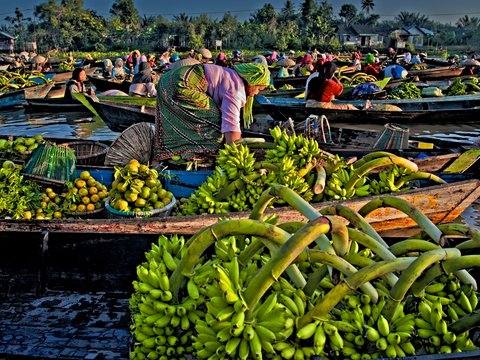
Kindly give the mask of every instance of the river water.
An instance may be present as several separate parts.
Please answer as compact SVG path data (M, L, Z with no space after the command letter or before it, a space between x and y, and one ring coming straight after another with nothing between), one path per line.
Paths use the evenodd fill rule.
M120 133L111 132L101 118L92 118L91 113L25 113L21 107L7 110L0 110L0 136L32 136L36 134L41 134L45 137L72 140L80 139L102 141L113 141ZM408 126L410 136L422 136L426 139L440 140L445 139L456 141L460 144L477 144L480 139L480 120L476 123L462 123L460 118L459 121L451 124L436 124L432 125L420 124L413 124ZM478 200L464 212L460 220L480 229L480 200ZM352 129L383 131L383 125L373 124L367 124L335 123L334 126Z

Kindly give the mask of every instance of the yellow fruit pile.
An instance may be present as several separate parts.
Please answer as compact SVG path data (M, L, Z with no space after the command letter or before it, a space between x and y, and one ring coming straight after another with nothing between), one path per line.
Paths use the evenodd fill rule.
M110 199L110 206L119 211L128 212L144 212L162 208L171 203L174 195L163 188L157 170L150 169L148 165L142 164L137 160L131 160L125 167L115 167L114 181L109 192Z
M80 177L76 179L71 183L67 184L68 191L64 195L65 199L63 209L68 212L91 212L102 207L108 195L108 191L107 187L98 181L87 171L82 171Z

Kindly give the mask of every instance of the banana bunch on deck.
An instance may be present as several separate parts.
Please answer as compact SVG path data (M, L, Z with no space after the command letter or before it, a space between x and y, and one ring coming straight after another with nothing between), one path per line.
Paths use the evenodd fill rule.
M2 71L0 74L0 92L3 93L20 89L37 85L39 84L38 80L34 81L30 78L35 78L41 80L45 83L49 82L51 80L46 79L44 74L38 71L34 72L27 72L21 73L9 71Z
M480 231L463 224L444 224L436 226L425 216L404 200L386 195L368 203L358 213L338 203L324 209L321 216L313 216L313 208L288 187L277 185L265 190L248 219L225 219L200 231L187 241L174 235L170 240L163 235L146 255L147 261L137 267L138 280L133 283L134 293L131 299L133 346L130 359L312 359L316 358L343 359L398 358L415 355L470 351L478 348L478 339L474 335L474 328L480 326L480 314L476 279L467 270L480 264L480 255L473 254L480 246ZM390 246L363 218L379 207L392 207L417 223L421 231ZM274 216L265 217L264 210L273 196L295 204L295 208L311 221L277 224ZM450 247L444 245L458 236L469 239Z
M205 213L226 213L234 211L244 211L252 209L260 194L270 186L278 184L287 186L308 201L321 201L340 200L407 190L413 180L428 180L433 182L444 183L442 179L429 173L419 172L415 163L394 154L380 151L371 153L351 164L339 156L333 156L321 150L316 140L295 134L288 134L286 130L276 127L270 130L274 142L265 150L263 159L259 160L247 145L227 145L220 150L215 171L188 199L182 201L178 212L183 215L191 215ZM283 202L280 198L277 203Z

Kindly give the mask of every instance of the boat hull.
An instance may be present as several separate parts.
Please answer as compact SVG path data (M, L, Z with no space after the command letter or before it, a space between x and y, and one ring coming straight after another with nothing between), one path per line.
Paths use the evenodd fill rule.
M4 107L17 106L22 105L23 102L28 99L41 99L45 98L54 85L53 83L48 83L46 84L38 85L9 92L4 94L0 95L0 108Z
M385 100L374 100L370 102L375 105L388 104L400 107L403 111L346 110L306 107L304 100L300 99L255 97L257 101L274 119L284 121L290 118L296 121L303 121L310 115L325 115L330 122L338 122L357 123L361 122L386 124L391 123L405 124L412 123L435 123L458 121L459 118L463 122L477 122L480 116L480 95L468 95L466 96L454 96L438 98L420 99ZM339 104L351 104L355 106L363 106L365 101L335 101Z

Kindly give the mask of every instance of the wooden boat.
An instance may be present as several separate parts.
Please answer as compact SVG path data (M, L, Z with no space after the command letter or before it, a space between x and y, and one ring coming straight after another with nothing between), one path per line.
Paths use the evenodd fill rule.
M187 235L191 235L208 226L217 223L220 217L237 218L248 218L249 212L239 212L226 214L206 214L194 216L170 216L162 218L136 219L89 219L58 221L52 220L34 221L12 220L0 220L0 232L33 233L76 233L113 234L117 233L128 234L169 234L173 233ZM480 179L471 179L440 185L430 186L393 194L395 196L403 199L415 206L435 223L445 223L453 221L469 206L480 197ZM389 208L379 208L366 217L368 221L378 231L384 231L415 226L415 222L399 211ZM305 217L290 207L268 209L267 214L275 214L279 216L279 223L290 221L305 221ZM343 201L341 203L354 210L358 210L369 201L380 196L367 197ZM312 204L318 210L339 202L323 202Z
M424 63L430 65L443 67L452 65L452 63L445 59L429 58L427 57L423 59Z
M63 72L55 72L45 73L48 74L52 73L54 74L53 79L56 83L62 83L68 81L72 76L72 71L67 71ZM96 67L86 68L85 71L87 76L91 76L95 72L97 68Z
M92 75L87 78L92 84L96 87L97 91L119 90L128 94L130 85L131 85L131 81L121 81L102 77L100 76Z
M87 112L89 111L84 105L77 101L63 98L46 98L44 99L27 99L23 105L25 109L25 111L30 112Z
M409 78L417 77L423 81L427 80L442 79L450 78L460 76L465 68L463 67L458 67L456 65L452 66L439 67L423 70L415 70L409 71L408 76Z
M280 89L282 87L286 85L289 85L295 88L305 88L306 82L309 76L296 76L298 77L274 78L273 79L273 84L276 89ZM352 66L350 66L343 69L342 70L342 74L347 76L352 74L356 72L357 71L356 67Z
M363 121L371 123L392 123L405 124L414 122L435 123L454 121L460 119L464 122L478 121L480 114L480 95L451 96L438 98L418 99L384 100L372 100L371 104L380 105L390 104L400 107L403 111L346 110L305 107L305 100L288 98L268 98L256 95L256 101L275 119L283 121L290 119L303 121L310 115L325 115L331 123L337 121L355 123ZM365 101L346 101L334 100L334 103L343 104L349 103L355 106L363 106Z
M30 99L43 99L47 95L54 85L54 83L45 83L47 84L38 85L30 87L20 89L1 94L0 97L0 108L5 107L22 105L23 101Z
M110 97L102 97L101 101L99 98L91 96L87 98L89 102L112 131L121 132L136 123L143 122L155 123L155 107L141 104L130 103L121 103L106 99ZM136 98L140 101L144 101L146 99Z

